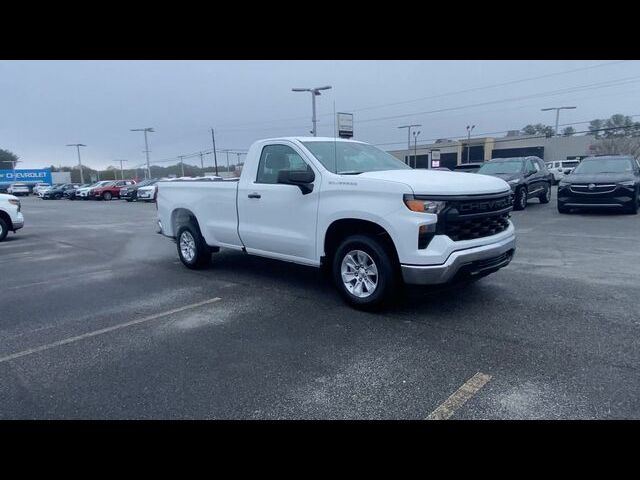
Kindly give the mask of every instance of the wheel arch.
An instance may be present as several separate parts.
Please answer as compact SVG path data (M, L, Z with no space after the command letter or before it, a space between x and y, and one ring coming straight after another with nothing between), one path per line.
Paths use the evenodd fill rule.
M10 215L6 212L2 210L0 210L0 218L2 218L5 222L6 223L9 230L13 230L13 224Z

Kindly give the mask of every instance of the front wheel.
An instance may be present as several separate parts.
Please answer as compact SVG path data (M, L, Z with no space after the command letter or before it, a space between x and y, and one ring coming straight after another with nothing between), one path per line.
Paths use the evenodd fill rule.
M570 212L570 209L559 203L558 202L557 208L558 212L562 214L566 214Z
M639 192L636 191L634 195L634 199L631 203L631 205L627 208L627 212L631 214L637 214L639 209Z
M0 243L4 240L8 233L8 228L7 224L3 218L0 218Z
M194 225L188 224L179 228L177 235L177 246L179 257L183 264L190 269L198 269L204 267L211 259L211 251L198 230Z
M109 192L104 192L102 198L103 196L103 200L108 201L110 201L112 198L112 194Z
M332 270L335 284L342 297L353 307L365 310L371 310L381 307L390 300L398 282L393 258L389 251L390 247L369 236L363 235L354 235L345 239L338 248L334 256Z
M538 197L540 201L540 203L545 204L549 203L551 198L551 185L549 184L545 186L545 191Z
M525 187L521 187L516 190L515 199L513 209L516 210L524 210L527 205L527 191Z

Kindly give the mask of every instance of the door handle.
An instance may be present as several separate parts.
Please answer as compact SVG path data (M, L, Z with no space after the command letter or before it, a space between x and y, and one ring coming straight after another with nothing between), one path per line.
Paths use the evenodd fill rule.
M261 198L261 195L255 192L248 194L248 198L255 198L257 199Z

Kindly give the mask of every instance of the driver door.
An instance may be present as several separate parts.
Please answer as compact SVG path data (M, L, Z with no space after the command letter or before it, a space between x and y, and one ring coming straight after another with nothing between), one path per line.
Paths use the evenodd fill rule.
M247 252L265 256L311 264L317 264L316 251L316 231L319 196L320 175L293 146L283 143L274 143L263 146L255 178L238 186L238 200L239 233ZM311 170L316 174L311 193L303 194L299 186L278 183L278 173L282 170Z

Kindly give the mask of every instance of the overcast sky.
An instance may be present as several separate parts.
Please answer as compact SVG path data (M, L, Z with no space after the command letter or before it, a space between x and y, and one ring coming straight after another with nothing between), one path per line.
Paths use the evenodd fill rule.
M83 163L94 168L116 165L115 159L129 159L128 166L144 163L144 141L142 132L129 132L131 128L154 127L156 132L149 135L152 162L211 148L210 126L216 129L217 148L246 150L254 140L267 137L308 134L311 128L311 102L310 93L292 93L291 87L333 86L318 98L319 135L334 136L334 101L336 111L354 113L355 139L377 144L388 151L406 146L406 131L396 127L408 123L422 123L420 140L466 137L466 124L476 124L474 135L518 129L529 123L555 124L555 112L540 112L543 107L575 105L579 108L561 112L560 124L588 121L618 113L640 115L640 61L591 61L0 61L0 147L15 152L23 162L19 168L39 168L50 165L72 165L77 163L75 149L64 146L68 143L84 143ZM578 131L586 129L587 123L573 125Z

